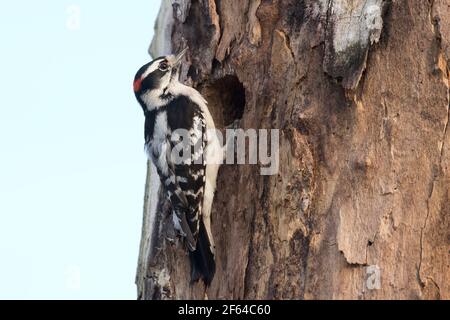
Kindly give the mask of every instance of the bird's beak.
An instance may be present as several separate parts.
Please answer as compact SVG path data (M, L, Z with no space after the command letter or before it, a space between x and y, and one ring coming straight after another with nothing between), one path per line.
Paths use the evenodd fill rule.
M184 48L175 58L174 65L173 63L174 67L178 67L181 63L182 58L183 58L186 53L188 49L188 47Z

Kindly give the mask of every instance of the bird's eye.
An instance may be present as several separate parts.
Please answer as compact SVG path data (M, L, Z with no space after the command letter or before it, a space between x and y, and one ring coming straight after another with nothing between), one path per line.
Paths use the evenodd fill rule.
M159 69L162 71L167 71L169 68L169 66L167 62L161 62L159 65Z

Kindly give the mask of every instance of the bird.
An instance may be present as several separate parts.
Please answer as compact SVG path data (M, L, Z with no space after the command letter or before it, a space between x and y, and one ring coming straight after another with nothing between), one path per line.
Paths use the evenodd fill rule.
M145 147L149 158L155 166L167 199L171 206L174 227L183 239L189 252L191 271L191 284L202 279L206 287L210 286L215 274L216 267L215 258L215 247L211 227L211 212L219 166L222 162L224 155L219 136L215 128L214 121L205 99L197 90L180 82L179 77L182 61L188 49L187 47L178 54L158 57L140 68L134 77L133 88L136 98L143 110L145 118ZM184 157L178 157L182 152Z

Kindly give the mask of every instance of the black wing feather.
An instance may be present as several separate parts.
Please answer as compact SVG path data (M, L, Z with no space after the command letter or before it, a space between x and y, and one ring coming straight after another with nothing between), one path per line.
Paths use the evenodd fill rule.
M206 166L204 162L203 155L206 145L206 122L199 106L186 97L180 96L171 101L165 108L154 112L154 114L146 114L146 123L145 128L146 144L151 144L154 131L154 124L158 112L167 112L167 123L170 136L165 140L166 150L167 174L163 174L163 168L159 168L157 159L162 155L152 153L151 155L159 175L167 193L167 196L172 206L173 211L178 219L183 235L185 236L190 250L194 251L196 248L200 224L205 182L205 174ZM183 144L181 149L190 148L190 157L184 158L182 163L175 163L172 157L172 151L179 143ZM186 129L190 137L188 141L181 141L172 133L177 129Z

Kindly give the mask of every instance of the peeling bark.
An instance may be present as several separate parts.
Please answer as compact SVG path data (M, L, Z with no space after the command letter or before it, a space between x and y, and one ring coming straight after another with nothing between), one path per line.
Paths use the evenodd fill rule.
M213 210L212 226L217 250L217 274L210 288L205 289L201 283L189 286L189 261L185 250L173 231L168 205L160 196L156 176L148 177L144 210L144 220L137 278L138 297L142 299L252 299L449 299L450 189L449 109L450 5L447 0L422 1L346 0L245 0L241 1L225 0L164 0L151 50L155 56L189 46L189 54L183 66L182 79L202 92L207 99L217 126L222 128L240 117L242 128L280 128L280 166L278 175L261 177L258 165L226 165L221 167ZM371 270L380 270L380 288L370 287Z

